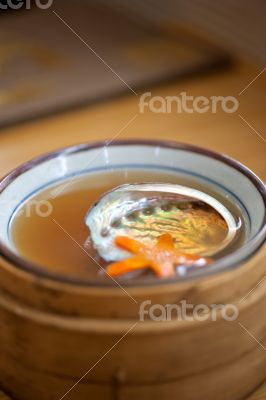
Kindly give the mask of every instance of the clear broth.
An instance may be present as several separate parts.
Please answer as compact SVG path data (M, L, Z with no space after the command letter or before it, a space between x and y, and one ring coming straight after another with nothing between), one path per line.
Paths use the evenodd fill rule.
M30 199L21 207L13 218L11 229L12 240L17 251L25 259L40 266L52 274L59 274L69 277L93 281L102 281L110 278L104 274L101 268L90 258L84 245L90 233L85 223L85 216L89 208L106 192L121 184L140 182L163 182L174 183L193 187L213 195L228 208L237 220L242 220L240 211L226 199L221 197L214 189L207 188L203 183L179 176L177 174L151 170L116 170L83 176L45 189ZM243 224L232 246L219 255L230 252L241 245L245 236ZM145 279L151 273L145 273L141 276Z

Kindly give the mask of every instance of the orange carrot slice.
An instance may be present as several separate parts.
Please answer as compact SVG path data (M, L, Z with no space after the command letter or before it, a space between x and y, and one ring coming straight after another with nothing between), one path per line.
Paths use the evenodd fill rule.
M135 256L109 265L107 268L107 273L112 276L119 276L137 270L148 268L152 270L154 274L160 278L166 278L173 277L176 273L175 267L178 265L194 265L192 264L203 266L209 264L212 260L204 257L183 253L176 249L175 248L172 236L169 234L163 234L158 239L156 244L149 247L134 239L124 236L118 236L114 239L117 246L134 254Z

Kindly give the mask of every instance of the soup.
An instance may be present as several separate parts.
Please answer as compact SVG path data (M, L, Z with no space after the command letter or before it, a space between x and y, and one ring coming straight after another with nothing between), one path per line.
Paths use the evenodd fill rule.
M100 281L111 279L102 271L106 266L105 260L100 259L95 251L83 244L88 243L89 230L85 223L85 216L92 205L106 192L122 184L136 182L166 182L193 187L214 196L227 207L238 222L239 231L233 243L214 257L218 258L240 246L245 236L244 226L241 222L241 212L225 198L221 198L213 189L206 187L203 182L195 181L190 178L179 176L173 173L150 170L132 170L117 170L88 174L50 187L39 192L24 203L13 217L11 227L11 236L17 252L25 259L47 270L47 272L90 281ZM151 276L151 271L144 271L141 277L145 279ZM126 279L125 276L119 279ZM134 275L129 278L134 279Z

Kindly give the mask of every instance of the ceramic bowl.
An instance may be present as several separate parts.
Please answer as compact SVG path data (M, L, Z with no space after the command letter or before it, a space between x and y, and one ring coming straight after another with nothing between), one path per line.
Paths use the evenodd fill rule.
M51 278L65 281L66 277L49 273L40 267L24 260L16 250L12 242L10 229L14 216L21 206L33 196L47 187L84 175L97 173L101 171L123 169L153 170L155 182L156 174L161 171L166 172L188 182L188 186L204 187L209 188L214 198L227 200L240 210L245 226L245 237L243 245L235 251L209 266L200 270L193 270L186 276L177 279L184 279L214 273L230 268L235 268L252 255L262 245L266 235L265 215L266 193L265 186L257 176L243 165L227 156L194 146L175 142L138 140L131 141L101 142L82 144L62 149L37 158L20 166L0 181L0 205L1 213L0 236L0 251L3 257L19 268Z

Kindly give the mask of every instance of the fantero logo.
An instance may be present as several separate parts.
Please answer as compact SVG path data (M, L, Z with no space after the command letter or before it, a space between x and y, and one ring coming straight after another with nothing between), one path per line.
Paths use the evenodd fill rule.
M50 8L53 4L53 0L0 0L0 10L9 10L7 9L15 10L22 9L20 8L29 9L36 7L42 9L46 9Z

